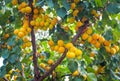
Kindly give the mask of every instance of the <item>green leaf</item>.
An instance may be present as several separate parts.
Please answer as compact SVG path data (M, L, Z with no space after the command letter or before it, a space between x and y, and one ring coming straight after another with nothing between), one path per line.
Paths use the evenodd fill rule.
M19 70L22 70L22 66L20 62L18 62L17 61L16 66Z
M57 8L56 11L58 16L62 18L64 18L66 16L67 12L65 8L63 7L61 8Z
M52 0L46 0L47 5L51 8L55 7L54 6L54 4Z
M71 81L83 81L85 80L81 77L76 77Z
M88 55L84 55L83 57L88 64L92 63L92 61Z
M95 0L96 6L99 7L103 7L103 4L101 0Z
M110 3L106 8L107 12L109 12L111 14L116 14L120 12L120 4L116 3Z
M7 50L3 50L2 53L2 57L5 59L9 57L9 53L8 48Z
M12 46L15 42L15 38L16 38L14 35L13 37L9 39L8 44L8 45Z
M113 40L113 33L112 29L108 29L110 30L105 31L104 35L102 36L104 36L106 40Z
M69 69L72 73L78 69L78 63L75 61L71 60L70 62L69 60L68 67Z
M70 9L70 3L67 2L67 0L62 0L62 4L65 9L68 10Z
M3 65L0 69L0 76L1 78L5 76L4 75L6 74L6 67L4 66Z
M14 54L12 55L7 59L11 62L9 63L15 63L16 59L17 59L17 55Z
M97 81L97 78L95 74L93 73L88 73L87 76L87 81Z
M9 17L11 12L8 10L3 14L0 14L0 25L5 25Z

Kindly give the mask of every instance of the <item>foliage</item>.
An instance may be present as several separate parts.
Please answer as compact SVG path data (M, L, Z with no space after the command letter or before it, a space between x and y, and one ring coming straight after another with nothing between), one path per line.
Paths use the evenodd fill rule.
M30 81L32 80L37 81L36 78L40 81L39 79L48 73L44 80L45 81L52 81L56 80L59 81L63 81L67 75L70 81L109 81L107 80L116 81L120 81L120 49L119 51L120 43L120 33L119 35L120 27L120 0L0 0L0 57L4 58L3 64L0 68L0 81L6 79L10 81ZM35 72L36 65L39 73ZM37 74L41 76L36 77ZM35 34L35 39L34 37Z

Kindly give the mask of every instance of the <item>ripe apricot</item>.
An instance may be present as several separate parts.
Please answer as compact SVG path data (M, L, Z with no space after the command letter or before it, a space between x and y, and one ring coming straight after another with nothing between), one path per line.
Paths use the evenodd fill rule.
M63 53L65 50L65 48L63 47L59 47L58 51L59 53Z
M79 71L77 70L73 72L72 75L73 76L78 76L79 75Z
M112 47L116 49L116 52L120 51L119 50L119 46L115 45Z
M71 7L69 8L74 9L75 9L76 5L75 3L71 3Z
M92 34L92 28L88 28L86 32L88 35Z
M49 40L48 43L50 46L54 46L54 42L51 40Z
M62 40L58 40L57 44L59 45L57 46L64 46L64 41Z
M9 34L5 34L4 37L5 39L9 38Z
M34 14L38 14L39 12L37 8L36 8L33 10Z
M93 53L92 51L90 54L90 57L94 57L95 55L94 51Z
M18 29L15 29L14 32L15 35L17 35L19 31Z
M100 36L98 39L99 42L102 43L106 40L105 39L103 36Z
M25 6L25 12L27 13L31 13L32 10L31 7L27 6L26 8Z
M17 5L18 3L18 1L16 0L12 0L12 5Z
M24 35L24 33L23 32L19 32L18 35L21 39Z
M111 48L110 51L111 55L114 55L116 53L116 49L115 48Z
M80 0L74 0L75 4L76 3L80 2Z
M45 68L45 64L43 63L41 63L40 66L41 68Z
M75 51L75 55L77 56L81 56L82 55L82 51L78 49L76 50Z
M77 27L80 27L84 24L80 21L78 21L76 24Z
M90 36L86 33L85 33L82 35L82 39L85 40Z
M106 40L102 43L106 46L110 46L111 45L110 41Z
M49 59L47 63L50 65L52 65L54 63L52 59Z
M75 53L73 52L68 51L66 57L70 59L73 58L75 58Z
M93 34L92 37L95 41L96 40L99 38L99 34Z
M73 11L73 15L74 17L78 16L79 10L77 10L77 9Z
M69 49L74 46L73 45L72 43L68 43L64 46L68 49Z

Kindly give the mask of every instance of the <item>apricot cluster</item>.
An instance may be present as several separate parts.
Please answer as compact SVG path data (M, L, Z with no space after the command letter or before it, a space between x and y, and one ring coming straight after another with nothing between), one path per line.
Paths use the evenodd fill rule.
M102 35L96 34L97 33L92 34L92 28L88 28L85 33L84 32L81 38L83 38L81 39L85 41L86 40L91 44L95 46L97 48L101 48L99 47L104 46L106 50L106 52L110 53L112 55L119 51L119 47L116 45L111 45L111 42L110 41L105 39Z
M57 22L57 18L52 18L47 15L49 14L44 14L44 12L43 8L34 8L33 13L34 13L33 18L32 22L31 20L30 23L34 28L36 30L41 29L39 30L44 30L51 29L55 26Z
M51 50L55 51L61 54L64 53L65 49L65 48L69 50L68 51L66 55L67 58L71 59L76 57L76 58L80 59L82 54L82 51L81 50L77 48L71 43L64 44L64 41L63 40L59 40L57 41L57 45L54 45L54 43L51 39L49 42L48 40L49 47L50 45Z

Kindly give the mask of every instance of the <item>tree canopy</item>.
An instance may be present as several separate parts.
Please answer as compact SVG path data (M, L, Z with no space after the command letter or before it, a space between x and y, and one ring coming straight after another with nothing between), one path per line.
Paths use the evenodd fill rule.
M69 81L109 81L107 80L114 81L120 81L120 49L119 51L120 43L120 0L0 0L0 55L3 59L3 65L0 69L0 81L64 81L65 77L69 75Z

